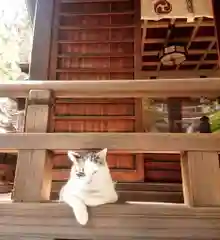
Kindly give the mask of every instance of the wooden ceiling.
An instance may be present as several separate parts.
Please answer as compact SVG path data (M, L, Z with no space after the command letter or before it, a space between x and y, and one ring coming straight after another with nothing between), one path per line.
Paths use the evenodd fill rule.
M144 76L153 77L157 77L172 76L172 74L187 77L187 73L202 76L215 76L219 73L218 58L214 22L212 19L203 18L199 18L194 21L196 22L187 23L186 19L165 19L158 21L146 21L142 22L142 40L141 44L142 54L142 71L144 72ZM164 47L166 42L174 44L184 44L188 51L187 59L180 66L163 66L160 62L158 54ZM170 24L174 24L175 28L168 32Z

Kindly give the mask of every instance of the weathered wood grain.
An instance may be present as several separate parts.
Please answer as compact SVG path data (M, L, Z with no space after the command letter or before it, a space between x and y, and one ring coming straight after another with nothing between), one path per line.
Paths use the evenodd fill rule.
M219 186L220 182L220 177L219 158L217 152L188 152L183 155L181 162L183 185L184 199L185 203L191 206L220 206L220 190Z
M12 239L16 236L24 236L20 239L44 238L47 237L53 239L53 238L82 239L119 239L195 239L219 239L220 233L220 208L189 208L183 205L178 205L172 204L168 205L162 204L122 204L124 205L115 204L89 209L90 219L88 226L82 227L76 223L74 216L70 208L62 204L54 203L23 204L17 203L0 203L0 210L1 214L0 223L0 239L3 239L2 236L8 236L4 239Z
M185 134L163 133L9 133L7 134L0 134L0 149L4 149L6 152L17 149L36 150L50 149L51 150L66 150L73 149L77 150L88 149L94 149L107 148L110 150L116 150L121 153L132 152L138 153L159 151L162 152L172 151L176 152L185 151L214 151L218 152L220 149L220 134Z
M23 149L18 152L18 156L15 175L15 179L13 195L13 200L18 201L36 201L49 200L52 180L52 164L50 156L46 149L39 150L27 149ZM51 93L49 90L34 90L30 92L28 100L29 100L29 104L27 107L26 114L25 131L39 133L46 132L48 127L48 120L50 111L50 107ZM35 144L38 145L37 141Z

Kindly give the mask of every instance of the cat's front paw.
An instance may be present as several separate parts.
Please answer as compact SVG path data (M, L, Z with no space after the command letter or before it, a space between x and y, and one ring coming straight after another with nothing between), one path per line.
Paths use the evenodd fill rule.
M87 224L88 220L88 212L87 211L80 214L77 214L73 211L75 215L77 222L81 225L85 226Z

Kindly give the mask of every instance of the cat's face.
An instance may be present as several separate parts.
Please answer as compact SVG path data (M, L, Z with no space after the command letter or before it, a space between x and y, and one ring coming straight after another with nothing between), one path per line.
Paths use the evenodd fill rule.
M71 177L75 177L76 176L79 178L90 177L96 173L100 167L104 165L106 162L107 149L104 149L96 153L94 152L90 152L86 154L83 155L75 152L73 151L68 151L68 155L69 159L73 162L73 165L71 171Z

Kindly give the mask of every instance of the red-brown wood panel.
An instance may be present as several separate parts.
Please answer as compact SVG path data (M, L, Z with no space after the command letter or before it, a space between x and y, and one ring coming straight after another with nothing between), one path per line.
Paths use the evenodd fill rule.
M60 0L55 0L56 4L53 33L53 42L52 47L54 62L56 63L52 64L51 77L55 75L55 79L68 80L84 80L119 79L134 79L134 46L135 18L134 0L104 1L89 2L83 0L79 2L72 1L64 2Z
M52 42L50 68L50 79L65 80L104 80L108 79L116 81L120 79L134 79L136 62L135 61L135 30L137 26L136 16L140 9L135 9L136 4L134 0L120 0L116 1L112 0L98 0L93 2L85 0L79 1L69 1L55 0L54 19L52 35ZM140 103L133 99L56 99L50 130L54 132L131 132L140 131L140 126L139 121L141 118L139 107ZM144 181L144 163L142 155L126 154L108 154L108 161L114 181ZM69 170L70 166L65 155L54 155L54 180L60 180L68 178Z
M155 154L145 154L145 181L150 182L167 183L171 183L175 182L176 183L180 183L181 181L181 174L180 159L180 155L178 154L157 154L153 153Z

